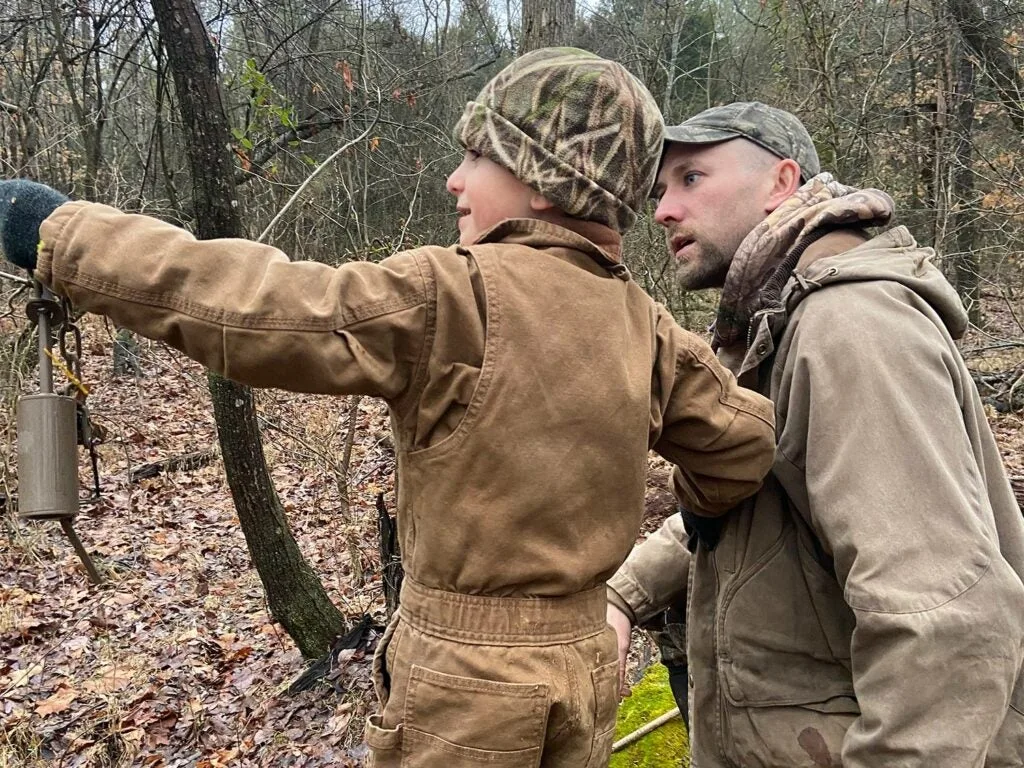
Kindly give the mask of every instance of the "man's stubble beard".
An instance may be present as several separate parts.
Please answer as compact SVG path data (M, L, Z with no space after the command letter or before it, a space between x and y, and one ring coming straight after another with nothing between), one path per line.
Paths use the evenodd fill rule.
M675 262L677 283L683 290L698 290L723 287L736 249L727 250L709 244L702 240L697 240L689 248L696 248L698 253L689 255L692 257L677 260L674 254L669 254L669 258ZM671 239L672 233L667 236Z

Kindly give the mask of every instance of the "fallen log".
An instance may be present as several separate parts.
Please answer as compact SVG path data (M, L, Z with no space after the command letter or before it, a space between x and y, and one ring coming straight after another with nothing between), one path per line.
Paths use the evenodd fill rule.
M132 470L129 475L130 482L138 482L142 479L156 477L162 472L169 472L198 469L211 463L217 457L217 450L209 450L189 453L171 457L162 460L141 465Z

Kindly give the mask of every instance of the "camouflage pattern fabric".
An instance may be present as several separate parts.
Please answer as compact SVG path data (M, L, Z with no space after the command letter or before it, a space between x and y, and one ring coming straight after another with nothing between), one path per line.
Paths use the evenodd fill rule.
M802 180L806 181L820 172L820 162L812 140L802 122L791 113L756 102L736 102L724 106L714 107L697 114L681 124L666 129L666 141L690 144L709 144L739 138L746 138L783 159L793 159L800 165Z
M894 203L889 195L877 189L858 189L840 184L829 173L820 173L802 186L750 232L737 249L724 283L712 344L715 349L732 347L745 340L750 322L764 300L763 289L776 270L796 247L804 245L819 230L829 230L841 227L868 227L885 225L893 215Z
M454 130L456 141L500 164L572 217L600 222L622 233L633 224L653 186L663 144L664 124L658 106L644 85L621 65L576 48L549 48L533 51L515 60L485 85L475 100L468 103Z
M674 608L666 611L659 615L657 625L650 627L645 627L658 647L662 662L669 665L687 665L685 613Z

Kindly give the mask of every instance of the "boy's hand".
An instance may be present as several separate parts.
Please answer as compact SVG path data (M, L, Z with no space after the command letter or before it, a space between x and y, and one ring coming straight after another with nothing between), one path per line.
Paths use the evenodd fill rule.
M39 228L42 222L58 207L70 199L46 185L24 180L0 181L0 248L7 259L18 266L30 271L35 270L39 238Z
M620 697L628 696L631 692L626 683L626 664L630 643L631 621L625 613L610 602L607 607L606 622L616 631L618 656Z

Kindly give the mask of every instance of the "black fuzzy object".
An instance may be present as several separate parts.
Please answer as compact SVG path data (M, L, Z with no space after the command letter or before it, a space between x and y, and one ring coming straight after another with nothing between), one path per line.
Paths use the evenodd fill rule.
M18 179L0 182L0 248L7 259L16 265L30 271L35 270L40 224L58 207L69 200L65 195L45 185L26 180Z

